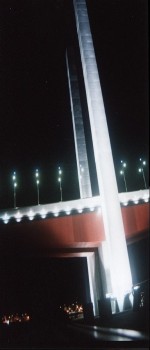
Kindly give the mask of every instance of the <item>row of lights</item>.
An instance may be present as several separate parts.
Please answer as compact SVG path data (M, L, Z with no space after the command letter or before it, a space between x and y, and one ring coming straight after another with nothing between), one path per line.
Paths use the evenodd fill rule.
M26 322L30 321L30 317L27 313L19 315L17 312L16 314L8 315L4 315L2 318L2 323L5 324L9 325L11 323L22 322Z
M11 218L15 218L17 222L19 222L21 221L23 217L28 217L30 221L32 221L36 215L41 215L39 216L43 219L45 219L48 214L50 215L51 213L54 217L58 217L60 215L61 209L60 211L56 208L53 212L47 211L43 208L42 209L39 213L35 213L31 208L27 214L21 214L19 210L14 216L9 216L6 212L3 216L2 219L5 224L7 224ZM66 208L64 211L66 215L70 215L72 210L73 209ZM80 214L82 213L84 209L82 208L76 208L77 212ZM93 207L89 208L89 209L91 212L95 210L95 208ZM99 214L101 212L101 208L99 206L98 211Z
M22 215L20 211L16 211L18 212L12 216L11 216L6 213L1 218L5 224L7 224L11 218L15 218L16 221L19 222L24 218L27 217L31 222L35 217L36 215L40 215L41 218L44 219L49 215L54 215L52 216L57 217L62 213L60 212L65 212L66 215L71 215L71 213L75 210L80 214L84 212L84 210L89 210L89 212L97 211L97 214L101 214L101 207L97 206L91 206L85 208L80 206L75 209L67 207L63 210L59 210L56 206L53 211L45 210L45 208L43 208L39 211L41 212L35 212L31 209L25 214L24 212ZM140 200L144 201L146 204L149 200L149 194L145 193L142 198L138 198L134 196L133 199L131 199L127 201L126 198L122 199L121 204L125 206L127 206L131 200L134 204L138 204Z
M36 168L35 175L37 190L37 203L39 206L40 202L39 197L39 193L40 177L39 170L37 169ZM16 172L14 172L12 178L13 182L14 196L14 208L16 208L16 195L17 181ZM62 171L60 167L58 167L58 178L60 193L60 199L62 202Z
M142 174L144 185L145 189L147 189L146 179L145 178L144 167L146 166L146 162L144 159L143 161L141 157L139 160L140 162L140 167L138 168L138 172ZM122 160L121 159L121 163L122 169L121 168L120 173L123 177L125 187L125 191L127 192L127 188L126 175L126 171L127 163Z
M125 188L126 193L128 189L127 188L126 173L127 163L122 160L121 161L121 166L120 175L124 176L123 177ZM138 172L142 174L144 184L144 188L147 189L147 186L145 177L144 168L146 165L146 161L141 158L140 159L140 167L138 168ZM37 190L37 202L38 206L40 203L39 196L39 192L40 178L39 171L40 170L36 169L35 174ZM60 198L61 202L63 200L62 191L62 170L59 166L58 169L58 178L60 194ZM14 197L14 208L16 208L16 193L17 183L16 172L14 172L13 175L12 179L13 179ZM81 172L85 171L84 170L83 167L80 168Z

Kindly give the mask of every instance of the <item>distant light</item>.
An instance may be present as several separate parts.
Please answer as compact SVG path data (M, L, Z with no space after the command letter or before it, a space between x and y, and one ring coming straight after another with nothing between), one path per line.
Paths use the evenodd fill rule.
M121 170L120 173L121 175L125 173Z
M39 184L39 180L36 180L36 183Z
M132 289L137 290L141 287L137 286L133 286L135 287Z
M59 176L58 181L59 182L61 182L61 178Z

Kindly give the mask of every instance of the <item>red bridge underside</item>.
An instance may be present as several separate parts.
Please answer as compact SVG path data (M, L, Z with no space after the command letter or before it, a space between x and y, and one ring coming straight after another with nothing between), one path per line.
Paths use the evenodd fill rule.
M6 225L2 224L0 228L0 254L7 256L8 255L12 254L16 256L40 256L69 257L86 256L97 248L105 238L104 227L103 225L102 214L95 211L86 213L37 220L20 222L21 223L9 223ZM149 228L149 203L142 204L124 207L122 207L122 212L126 238L128 243L133 240L144 238L144 234L148 234Z

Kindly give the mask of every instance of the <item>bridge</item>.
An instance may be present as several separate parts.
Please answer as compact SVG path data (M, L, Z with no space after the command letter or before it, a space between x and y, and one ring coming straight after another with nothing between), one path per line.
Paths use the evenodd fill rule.
M80 97L78 86L78 77L69 51L66 57L68 78L73 125L80 195L81 199L73 201L41 205L23 208L17 208L0 212L1 229L0 240L0 252L5 256L13 254L28 256L81 256L86 256L87 260L91 300L94 306L94 313L97 313L96 305L98 299L103 299L110 293L117 299L120 311L123 307L123 303L126 293L132 290L132 277L126 243L144 236L148 231L149 224L148 211L149 192L147 190L118 194L118 190L106 117L93 43L85 0L74 0L73 3L76 27L76 32L78 39L86 98L93 146L93 150L100 196L92 197L91 185L85 134ZM109 181L108 174L112 174Z
M4 252L6 242L7 240L7 255L10 248L13 249L14 243L18 248L19 254L40 256L67 257L85 257L92 253L105 240L105 236L101 206L101 196L94 197L69 201L25 207L0 211L0 250ZM121 193L118 194L120 203L127 242L133 240L141 239L149 229L149 190L140 190L140 191Z
M0 254L6 259L12 256L21 257L56 257L60 258L83 257L87 258L88 269L91 299L94 305L96 315L98 311L96 310L97 296L94 292L97 281L92 281L91 270L91 262L95 258L97 250L103 245L106 240L101 207L101 196L94 197L62 202L54 203L4 210L0 210ZM149 228L149 190L142 190L138 191L121 193L118 194L121 208L126 240L127 244L143 239L148 236Z

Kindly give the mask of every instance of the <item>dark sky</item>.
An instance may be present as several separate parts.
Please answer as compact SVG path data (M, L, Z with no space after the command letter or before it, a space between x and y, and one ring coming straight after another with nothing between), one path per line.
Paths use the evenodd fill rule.
M0 129L0 208L8 208L13 206L13 197L12 174L16 170L18 183L17 194L17 206L23 206L36 204L37 198L34 172L37 167L40 172L40 203L54 202L60 200L59 186L57 180L57 169L60 164L63 169L63 199L67 200L79 197L74 144L65 58L66 46L74 43L72 5L72 0L61 1L41 0L0 0L0 35L1 39L0 68L0 114L1 118ZM147 0L88 0L87 2L96 55L100 76L114 159L119 191L124 191L124 183L119 174L121 158L128 163L126 178L128 190L137 190L143 187L142 177L137 173L139 156L148 159L148 33L148 26L147 22L148 4Z
M79 197L74 143L65 58L66 46L74 44L75 36L73 26L72 1L32 0L0 0L0 139L0 209L13 207L13 196L12 175L13 171L17 171L17 206L33 205L37 203L35 176L35 168L40 170L40 203L56 202L60 200L59 186L57 180L57 169L60 164L63 170L63 199L68 200ZM148 26L147 22L148 6L148 0L88 0L87 2L96 55L102 88L117 178L119 191L124 191L123 181L119 174L121 159L125 160L128 165L126 177L128 190L133 191L143 188L143 182L137 171L139 157L148 160ZM22 310L27 304L40 303L40 294L48 300L50 295L61 301L78 296L82 299L84 293L83 276L86 268L82 259L68 261L19 261L6 261L2 258L1 265L1 300L5 310L9 310L19 302ZM96 195L96 185L93 183L93 191ZM32 283L34 289L29 289ZM145 175L149 178L145 168ZM67 288L65 284L69 283Z

